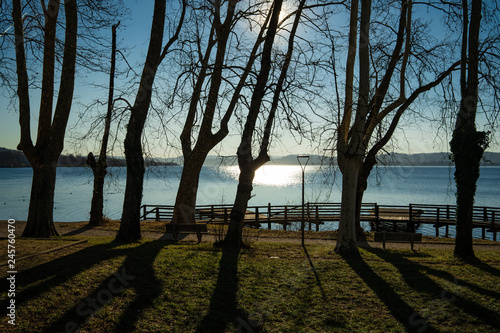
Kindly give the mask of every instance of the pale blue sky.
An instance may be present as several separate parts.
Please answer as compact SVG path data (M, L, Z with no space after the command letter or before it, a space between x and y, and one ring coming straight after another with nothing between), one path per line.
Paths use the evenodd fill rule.
M126 1L130 7L131 20L124 20L118 31L118 39L121 46L129 48L127 52L128 60L135 68L136 72L140 72L148 44L153 8L153 1L142 1L130 0ZM403 140L400 149L403 152L423 152L444 151L448 150L447 143L450 140L446 138L436 139L436 132L423 121L416 124L402 126L397 134ZM0 104L2 108L0 112L0 146L8 148L15 149L19 141L19 129L17 107L17 99L13 106L8 107L9 101L0 93ZM107 77L103 75L95 75L91 76L87 74L77 77L75 95L75 101L70 118L68 129L74 126L81 108L76 102L87 101L99 94L101 99L105 100L107 92L100 92L88 86L89 80L103 80L103 84L107 86ZM272 152L273 155L285 155L291 153L312 153L315 145L306 141L301 145L297 144L285 130L281 135L281 142L275 145ZM216 153L227 155L234 155L239 141L239 136L236 131L232 131L221 149L216 149ZM36 123L39 101L37 97L37 91L31 91L32 121L33 140L36 140ZM178 138L170 135L171 144L178 146ZM76 153L68 143L66 147L66 153ZM89 150L95 149L93 143L89 142L87 146ZM499 146L495 145L490 148L491 151L499 151ZM165 156L165 152L157 151L155 155ZM176 155L180 152L170 151L166 155ZM124 66L123 61L118 57L119 66ZM88 151L78 151L85 156ZM406 141L410 142L411 148L406 145ZM103 33L109 34L110 30Z

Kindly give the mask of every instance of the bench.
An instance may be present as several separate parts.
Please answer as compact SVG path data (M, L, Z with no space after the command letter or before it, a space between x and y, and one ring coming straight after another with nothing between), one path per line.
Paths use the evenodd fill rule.
M202 239L202 234L208 234L208 229L206 223L198 223L180 224L166 223L166 233L169 233L173 235L174 240L178 240L179 233L188 234L196 234L198 239L198 243L200 243Z
M392 223L392 231L395 232L402 229L407 232L411 232L419 226L418 220L423 213L423 210L419 209L393 208L379 208L370 210L370 213L376 224L376 230L378 231L381 229L380 224L388 223ZM385 226L382 226L382 230L385 229L390 229ZM404 229L401 225L405 225ZM399 224L400 228L397 228Z
M385 243L388 242L411 243L411 250L413 251L414 247L414 243L421 243L422 239L422 233L394 232L375 232L374 239L375 242L383 242L383 248L385 251Z

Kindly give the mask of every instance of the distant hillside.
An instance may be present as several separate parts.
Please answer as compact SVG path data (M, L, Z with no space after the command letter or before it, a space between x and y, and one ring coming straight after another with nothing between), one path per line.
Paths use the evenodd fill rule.
M391 155L386 154L378 156L381 165L387 165L419 166L446 166L453 165L449 153L433 153L407 154L392 153ZM486 152L483 157L482 165L489 165L500 166L500 153Z
M12 150L0 147L0 167L28 167L29 163L24 154L24 153L20 151Z
M391 153L391 154L378 155L379 165L404 166L448 166L453 163L451 161L448 153L429 153L411 154ZM289 155L285 156L279 156L271 157L271 161L267 164L272 165L298 165L297 155ZM221 165L221 160L224 161L222 165L237 165L237 161L236 156L223 158L211 155L206 158L205 165ZM331 163L337 164L336 158L331 159L329 156L311 155L308 165L327 165ZM500 153L485 152L483 165L489 165L500 166Z
M448 153L432 153L410 154L391 153L378 156L379 165L422 166L449 166L451 163ZM30 166L23 152L0 147L0 167L28 167ZM77 167L86 166L86 156L74 155L61 155L57 166L64 167ZM213 155L209 155L206 160L204 165L211 166L223 166L238 165L236 156L222 157ZM168 159L163 158L145 159L146 166L173 166L182 164L183 159L180 155L180 157ZM273 156L268 164L271 165L298 165L297 155L289 155L285 156ZM326 156L310 155L310 159L307 165L327 165L331 163L337 164L336 160ZM500 166L500 153L486 152L482 164L487 165ZM111 157L107 160L109 166L126 166L126 160L122 157Z
M6 168L29 167L29 162L22 151L12 150L0 147L0 167ZM57 165L60 167L82 167L87 165L86 162L87 156L75 155L69 154L71 155L61 155ZM145 162L146 166L150 166L154 165L161 166L167 166L178 165L178 164L162 160L146 159ZM123 158L108 157L107 162L108 166L114 167L117 166L126 166L126 160Z

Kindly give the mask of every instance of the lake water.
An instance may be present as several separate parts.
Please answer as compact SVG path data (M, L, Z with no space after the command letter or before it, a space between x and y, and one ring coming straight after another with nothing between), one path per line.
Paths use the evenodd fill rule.
M455 204L455 189L453 175L454 169L447 167L379 167L370 178L364 201L386 205L431 204ZM92 171L88 168L58 168L54 209L54 221L88 221L92 192ZM257 172L253 194L250 205L266 205L270 203L277 205L301 203L301 166L266 165ZM26 220L30 194L32 172L31 168L1 168L0 173L0 219ZM197 200L198 204L232 204L237 186L238 166L212 167L207 166L202 169ZM305 173L305 200L312 202L340 202L341 174L327 167L315 166L307 166ZM162 204L173 205L182 167L149 168L145 179L143 204ZM105 204L104 213L108 218L120 219L123 202L126 173L125 168L110 168L108 182L105 188ZM476 205L500 207L500 167L489 166L481 168L481 175L477 186ZM422 231L426 234L434 235L434 229L430 227Z

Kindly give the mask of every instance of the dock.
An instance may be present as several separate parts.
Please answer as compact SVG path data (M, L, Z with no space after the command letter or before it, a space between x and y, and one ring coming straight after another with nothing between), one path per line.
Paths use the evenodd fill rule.
M374 231L399 231L414 232L420 224L432 225L436 231L436 237L441 236L441 229L444 229L444 236L448 238L450 226L456 226L456 205L409 204L408 206L380 205L376 203L362 203L360 221L369 223ZM302 205L272 205L270 202L267 206L248 206L243 223L250 227L271 229L273 224L281 225L284 231L293 223L302 222ZM320 226L328 223L340 221L341 203L306 203L304 207L304 221L309 230L320 231ZM499 218L500 214L500 207L494 207L474 206L473 213L473 229L480 228L482 232L482 239L486 238L486 233L492 233L493 240L497 241L497 234L500 230ZM195 218L210 224L229 224L232 205L200 205L195 207ZM174 206L168 205L143 205L141 209L142 213L141 220L170 221L173 215Z

